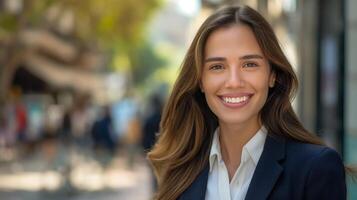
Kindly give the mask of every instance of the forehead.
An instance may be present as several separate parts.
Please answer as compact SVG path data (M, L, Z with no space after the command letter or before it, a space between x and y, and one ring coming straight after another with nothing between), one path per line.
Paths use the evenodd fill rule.
M241 24L235 24L226 27L222 27L212 32L208 38L205 45L204 52L205 57L212 56L223 56L231 54L234 54L238 56L242 56L244 54L250 54L254 53L263 55L263 53L256 38L254 33L251 28L247 25Z

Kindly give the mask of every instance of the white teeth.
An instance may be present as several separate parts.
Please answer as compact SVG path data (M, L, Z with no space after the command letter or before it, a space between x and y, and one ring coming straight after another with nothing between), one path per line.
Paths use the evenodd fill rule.
M248 100L248 96L245 96L241 97L223 97L223 100L227 103L240 103L245 101Z

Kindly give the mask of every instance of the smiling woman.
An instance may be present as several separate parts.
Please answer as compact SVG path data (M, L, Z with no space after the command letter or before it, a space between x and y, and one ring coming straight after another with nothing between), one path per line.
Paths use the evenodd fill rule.
M246 125L251 126L248 135L252 136L251 131L256 132L261 126L259 119L259 112L262 108L267 98L269 86L273 86L275 79L275 73L272 71L268 61L264 56L257 42L251 29L246 25L238 25L238 24L218 29L208 37L204 51L205 62L202 70L201 89L204 94L209 107L219 119L220 130L226 132L232 131L233 136L241 136L245 135L243 130L233 130L242 128L247 129ZM244 138L237 138L240 144L245 144L250 137ZM229 134L221 134L220 139L224 141L223 137ZM233 134L239 132L241 134ZM232 141L231 139L226 141Z
M340 156L333 150L327 147L314 135L308 132L298 120L291 106L291 100L297 88L297 78L290 64L281 49L272 28L258 12L246 6L229 6L218 10L205 21L198 31L184 59L181 70L163 114L159 139L153 150L149 154L149 158L155 170L159 185L156 200L172 200L177 199L186 200L195 199L199 200L284 199L346 199L345 171Z

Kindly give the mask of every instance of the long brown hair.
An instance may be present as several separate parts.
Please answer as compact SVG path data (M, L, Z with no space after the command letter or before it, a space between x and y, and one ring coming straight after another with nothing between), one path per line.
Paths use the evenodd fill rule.
M229 6L220 9L206 19L199 29L183 61L180 73L174 85L173 89L163 113L163 117L160 126L160 135L158 141L148 156L154 168L158 181L159 187L155 199L162 200L175 200L191 184L208 162L210 148L214 131L218 125L217 117L212 113L207 104L204 96L199 87L206 40L212 32L224 26L229 26L235 24L244 24L249 26L254 33L260 47L276 75L275 87L270 88L267 100L260 113L261 120L270 134L278 135L295 140L315 144L322 144L320 139L307 131L299 121L291 106L291 101L295 94L298 84L297 78L289 62L280 47L277 38L268 22L255 10L247 6Z

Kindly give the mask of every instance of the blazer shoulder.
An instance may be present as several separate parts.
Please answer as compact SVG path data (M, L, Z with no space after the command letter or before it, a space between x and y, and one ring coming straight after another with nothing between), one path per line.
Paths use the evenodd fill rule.
M269 156L278 154L280 159L285 166L289 166L289 168L298 168L298 171L302 170L306 167L301 166L306 166L315 162L320 163L329 160L334 162L331 164L343 165L342 159L339 153L335 150L327 146L323 145L313 144L296 140L289 138L278 136L275 134L271 134L267 138L266 144L264 148L269 150Z
M288 160L290 156L289 166L304 180L304 199L340 199L346 199L346 192L345 171L343 162L338 152L333 149L326 146L302 143L297 142L293 142L288 146L290 154L286 155Z
M286 148L287 154L293 155L298 157L302 157L305 159L311 159L316 158L320 156L328 155L339 158L341 156L335 150L327 146L322 145L312 144L289 140L287 143Z
M307 168L315 165L334 166L339 168L343 167L343 162L340 154L333 149L329 147L321 145L311 144L301 142L293 141L288 141L286 145L286 157L285 157L287 165L301 166L305 166L299 169Z
M312 144L286 139L285 142L285 154L284 159L279 162L284 171L279 179L280 181L275 189L276 195L281 195L281 193L276 192L283 188L290 187L289 184L294 183L290 191L293 196L301 196L295 199L304 199L308 200L321 199L328 199L335 200L346 199L346 194L345 171L342 159L338 152L331 148L326 146Z

